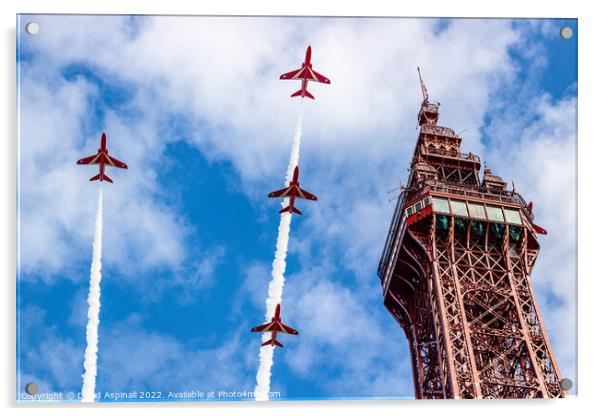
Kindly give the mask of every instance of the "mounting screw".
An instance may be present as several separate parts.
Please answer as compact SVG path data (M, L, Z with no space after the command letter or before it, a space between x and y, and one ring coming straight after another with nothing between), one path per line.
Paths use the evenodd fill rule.
M568 39L572 38L573 34L573 30L570 27L566 26L564 27L562 27L560 31L560 36L564 39Z
M571 389L573 385L573 384L572 380L568 378L565 378L560 381L560 386L562 390L567 391Z
M39 31L39 25L36 23L34 22L30 22L26 24L25 29L28 34L33 35L37 34Z
M27 383L25 387L25 392L30 395L34 395L38 393L38 385L35 383Z

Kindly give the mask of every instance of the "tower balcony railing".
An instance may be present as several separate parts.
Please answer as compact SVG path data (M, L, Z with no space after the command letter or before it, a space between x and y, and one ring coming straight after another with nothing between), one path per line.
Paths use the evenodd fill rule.
M438 112L438 108L439 108L436 104L432 104L424 101L421 107L421 111L436 112Z
M429 124L423 124L421 127L420 133L437 135L449 137L454 138L460 138L460 136L455 133L453 129L437 125Z
M473 161L480 163L480 157L470 152L468 153L462 153L455 150L451 150L432 148L423 145L419 147L422 154L429 154L442 155L442 156L458 158L465 159Z
M514 191L509 191L500 189L498 190L475 185L467 185L459 183L452 183L429 179L418 182L413 188L407 188L405 192L405 199L412 199L415 195L429 191L438 192L493 201L515 204L520 206L526 208L527 204L521 195Z

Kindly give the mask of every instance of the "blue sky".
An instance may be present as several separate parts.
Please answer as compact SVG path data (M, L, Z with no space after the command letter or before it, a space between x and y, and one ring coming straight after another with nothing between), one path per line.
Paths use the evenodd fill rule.
M300 165L304 187L319 196L317 204L299 204L304 216L293 219L282 311L284 321L301 331L299 337L283 337L284 349L276 351L271 386L285 398L413 397L407 342L391 316L384 310L376 269L394 206L386 192L405 180L416 136L415 115L421 98L415 67L420 65L432 99L441 102L441 123L463 133L463 150L475 152L534 204L537 222L549 230L533 274L535 290L563 375L575 379L575 200L576 38L566 42L557 35L563 25L577 30L575 20L489 20L153 17L26 15L19 18L18 53L20 101L20 220L18 392L30 380L39 383L42 391L80 391L85 340L86 302L98 184L87 182L94 170L75 165L75 160L96 151L101 131L107 131L109 150L131 167L127 172L108 172L116 183L105 187L102 299L97 391L254 390L260 338L248 330L262 321L277 232L279 203L264 197L282 184L300 103L288 97L298 85L277 81L280 74L299 66L307 44L312 43L314 67L333 81L332 86L310 85L317 101L305 103ZM29 36L22 29L33 18L41 25L39 35ZM569 195L559 204L560 193Z

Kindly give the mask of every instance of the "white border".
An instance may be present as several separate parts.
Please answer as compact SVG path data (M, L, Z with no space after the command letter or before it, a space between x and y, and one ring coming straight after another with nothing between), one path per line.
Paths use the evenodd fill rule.
M597 317L601 315L599 298L601 274L595 272L600 246L600 218L602 214L602 203L597 203L602 187L599 183L600 147L602 131L598 126L601 94L599 81L602 76L599 41L602 37L602 22L594 2L562 1L530 2L523 0L507 0L495 2L484 2L432 0L421 2L361 1L332 2L314 0L292 1L260 0L246 1L242 0L193 2L182 0L127 0L89 0L76 2L64 0L3 0L0 4L2 32L2 98L0 102L3 130L0 153L0 181L2 192L1 240L2 296L0 302L2 335L0 345L0 404L8 415L38 413L49 415L82 414L80 405L24 406L15 404L15 299L16 146L15 31L16 13L192 14L283 15L395 16L503 17L552 17L579 18L579 146L578 150L579 200L579 292L579 398L561 401L531 402L518 401L494 402L339 401L275 402L270 403L132 404L98 404L85 410L87 414L107 413L157 415L176 410L180 414L229 414L243 412L253 415L345 413L361 415L374 411L384 415L413 412L453 415L485 412L489 415L525 412L559 414L580 411L586 414L597 405L602 370L598 351L601 325Z

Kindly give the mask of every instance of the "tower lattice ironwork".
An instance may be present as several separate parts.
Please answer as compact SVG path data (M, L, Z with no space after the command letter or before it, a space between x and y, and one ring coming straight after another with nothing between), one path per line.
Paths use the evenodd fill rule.
M439 105L429 102L428 93L421 78L423 100L418 116L419 134L412 160L407 186L402 188L378 268L386 307L403 329L409 342L416 398L532 398L565 397L560 385L560 373L546 334L530 281L530 275L540 248L536 235L547 232L533 222L532 207L513 189L509 191L504 180L485 167L482 180L480 176L481 163L478 155L460 152L461 137L451 129L438 125Z

